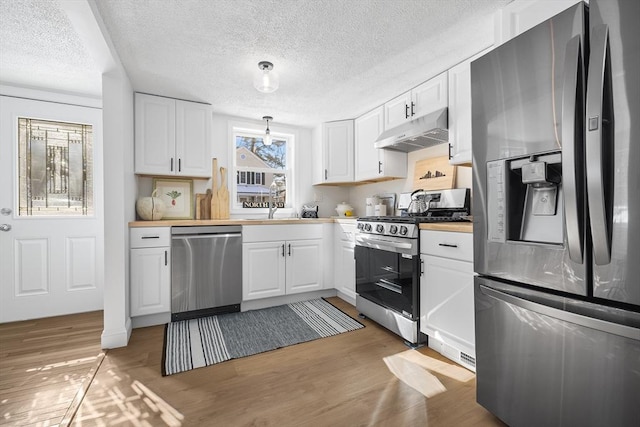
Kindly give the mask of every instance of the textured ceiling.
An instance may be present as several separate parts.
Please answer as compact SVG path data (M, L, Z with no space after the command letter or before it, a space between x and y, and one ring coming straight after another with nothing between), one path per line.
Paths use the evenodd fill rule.
M101 96L101 76L88 52L56 0L0 0L0 82L21 86L55 89L59 91L84 94L94 96Z
M492 13L511 0L98 0L96 4L116 49L136 91L212 103L215 112L256 119L266 115L274 115L274 122L302 126L313 126L320 122L356 117L452 66L491 44L493 32ZM91 87L91 60L51 0L1 0L0 79L26 84L33 78L41 82L59 81L63 75L78 86L71 91L94 93L98 86ZM263 60L272 61L280 77L280 88L273 94L261 94L251 86L258 62ZM38 50L47 67L37 66Z

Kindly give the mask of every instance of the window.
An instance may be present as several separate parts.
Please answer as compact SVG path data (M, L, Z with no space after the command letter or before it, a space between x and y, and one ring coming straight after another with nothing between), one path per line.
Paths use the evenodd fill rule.
M28 118L18 118L19 171L19 216L42 216L93 215L93 159L92 126L88 125L40 120Z
M241 209L250 203L257 207L267 207L261 204L268 202L271 183L276 183L277 189L275 200L285 207L291 207L293 203L292 197L291 182L293 174L292 161L293 135L278 134L272 133L272 143L269 147L263 143L263 134L261 130L256 130L233 128L233 140L235 152L234 165L236 176L233 192L233 199L235 203L235 209Z

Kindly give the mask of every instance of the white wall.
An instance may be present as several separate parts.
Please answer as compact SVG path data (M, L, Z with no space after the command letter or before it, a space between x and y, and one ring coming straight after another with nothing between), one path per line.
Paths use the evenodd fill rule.
M348 201L355 209L355 214L359 216L364 216L366 207L366 198L381 193L395 193L398 198L400 193L413 191L413 177L416 162L423 159L444 156L448 156L448 144L442 144L416 151L408 153L408 164L407 179L402 179L349 187ZM455 186L457 188L472 188L472 180L471 167L458 167Z
M104 328L101 339L103 348L112 348L126 346L131 332L131 320L129 310L129 243L128 222L135 220L135 202L137 195L137 187L133 170L134 149L133 108L133 90L126 73L114 71L103 75L104 162L105 168L104 190L105 230L105 276L104 299Z
M281 209L276 212L276 216L292 216L300 212L302 205L309 202L318 204L320 216L328 217L336 214L334 210L337 203L347 200L349 195L349 188L331 187L312 187L314 166L317 157L314 152L316 143L311 129L280 124L276 123L270 123L270 128L273 133L293 133L295 137L295 160L296 168L293 191L295 200L295 204L292 210L288 211ZM261 129L266 126L264 121L248 119L240 117L214 114L212 120L212 157L217 158L219 167L225 167L229 170L232 159L230 150L231 138L230 129L233 125L240 123ZM153 178L149 177L137 177L137 186L140 196L148 196L152 193ZM211 188L212 180L194 179L194 193L205 193L207 188ZM245 212L239 213L231 212L231 217L265 216L266 211L257 209L255 213L249 214ZM235 179L232 175L228 180Z

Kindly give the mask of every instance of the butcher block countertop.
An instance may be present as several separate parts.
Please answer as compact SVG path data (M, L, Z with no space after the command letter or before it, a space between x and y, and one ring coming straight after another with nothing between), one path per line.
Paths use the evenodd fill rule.
M460 232L473 233L473 222L450 222L448 223L423 223L419 224L419 229L422 230L450 231L453 232Z
M129 227L158 227L181 226L201 226L224 225L262 225L285 224L314 224L340 222L354 222L356 219L340 218L283 218L277 219L237 219L215 220L170 220L148 221L133 221L128 223Z

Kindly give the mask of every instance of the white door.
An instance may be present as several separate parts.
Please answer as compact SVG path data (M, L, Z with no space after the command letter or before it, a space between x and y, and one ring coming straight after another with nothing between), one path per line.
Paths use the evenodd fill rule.
M0 202L2 231L0 231L0 322L5 322L98 310L103 308L104 254L103 229L102 113L100 109L0 96ZM93 186L84 190L84 194L92 194L92 209L74 214L38 215L38 209L20 213L20 189L26 185L19 178L20 173L24 176L36 173L23 165L32 163L19 162L18 118L42 119L48 121L91 125L93 149L79 155L93 164ZM66 175L61 170L74 168L78 158L77 148L67 148L67 155L45 154L54 145L48 137L36 144L39 158L45 157L50 168L38 169L37 185L37 194L44 190L47 195L54 193L60 198L60 176ZM79 186L75 180L62 179L71 205ZM45 202L35 199L37 203L46 203L42 211L52 212L48 195ZM52 130L33 132L34 138ZM36 191L31 187L30 201Z

